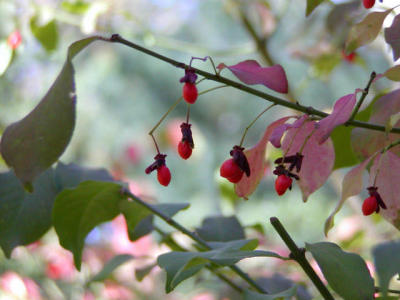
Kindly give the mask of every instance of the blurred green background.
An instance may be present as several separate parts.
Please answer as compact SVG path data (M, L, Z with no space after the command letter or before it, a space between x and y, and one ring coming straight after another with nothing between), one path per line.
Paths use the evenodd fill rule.
M305 1L163 0L64 1L38 0L0 0L0 42L5 45L10 34L19 31L23 41L12 53L11 61L6 60L11 50L0 55L0 66L6 65L0 79L0 129L24 116L36 105L46 92L62 67L68 45L81 38L96 34L107 36L117 32L125 38L176 60L188 63L192 56L198 57L211 56L216 63L234 64L246 59L255 59L263 65L273 63L282 65L287 72L291 97L302 104L327 111L338 98L366 85L371 71L382 72L393 64L390 51L385 48L381 38L369 46L357 50L355 61L346 60L342 53L346 31L345 22L359 19L365 14L358 1L338 6L325 2L310 17L305 18ZM180 78L184 71L122 45L96 42L75 59L77 93L78 97L76 128L71 143L61 158L62 162L72 162L92 167L104 167L130 183L133 190L145 199L161 202L188 202L192 207L177 216L177 220L189 227L199 226L206 216L219 214L230 215L235 214L243 225L261 224L265 231L265 239L270 246L282 245L268 221L271 216L278 216L299 244L323 240L323 223L339 199L341 179L346 170L337 170L325 186L311 196L306 204L302 203L298 187L281 197L276 196L273 186L274 179L270 169L256 191L248 201L235 198L232 185L219 177L219 166L228 156L232 146L239 143L243 130L268 103L264 100L231 88L220 89L199 97L190 114L195 145L192 157L185 162L177 156L176 145L180 138L179 124L185 119L187 105L182 101L155 133L162 152L168 154L167 163L172 173L172 183L166 188L159 185L154 174L146 175L143 170L153 161L155 150L148 132L181 94ZM336 221L344 219L348 227L334 229L330 240L344 243L350 249L359 249L368 259L370 246L395 234L394 230L377 216L370 218L361 217L361 197L351 199ZM274 108L264 115L249 131L244 146L249 147L255 144L271 121L295 113L284 108ZM256 42L245 24L247 19L257 36L266 41L266 50L258 51ZM392 88L389 82L381 80L367 98L368 103L376 93ZM211 63L197 60L194 66L212 73ZM200 92L218 84L206 80L198 86ZM268 154L271 160L279 154L269 145ZM283 97L263 87L254 86L264 92ZM3 269L7 270L12 262L3 260ZM351 233L343 239L340 230ZM237 80L225 70L223 75ZM344 19L338 22L337 13Z

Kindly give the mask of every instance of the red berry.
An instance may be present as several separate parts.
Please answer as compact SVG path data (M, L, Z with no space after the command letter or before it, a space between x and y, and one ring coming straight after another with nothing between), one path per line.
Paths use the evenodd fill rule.
M346 54L345 51L342 51L342 56L344 60L350 63L353 63L354 62L356 57L356 53L355 52L349 53L351 54Z
M192 152L192 149L188 141L180 141L178 145L178 152L181 157L186 160L187 159L191 156Z
M170 182L171 178L171 174L169 169L167 166L163 165L157 169L157 177L160 184L164 186L168 186Z
M378 202L375 196L370 196L364 200L362 207L362 211L365 216L370 215L376 211L378 207Z
M241 179L244 173L240 168L234 161L233 159L228 159L221 165L220 170L220 174L222 177L227 178L230 182L235 183L239 182Z
M20 33L18 32L20 31L13 31L8 37L7 42L11 49L15 50L20 44L22 42L22 38Z
M372 8L374 6L375 2L375 0L363 0L363 4L366 9Z
M185 100L186 101L191 104L195 103L196 100L198 96L198 93L196 85L192 83L188 82L186 82L183 87L183 97Z
M292 183L292 179L289 177L283 174L282 174L278 176L275 182L275 189L278 195L280 196L284 194L289 187L291 187Z

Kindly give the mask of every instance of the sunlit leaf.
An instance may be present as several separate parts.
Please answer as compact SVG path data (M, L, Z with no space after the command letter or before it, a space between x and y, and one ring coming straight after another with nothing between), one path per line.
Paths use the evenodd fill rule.
M341 199L336 206L334 210L329 216L325 222L324 231L325 235L327 235L329 231L334 225L334 217L340 210L344 203L349 197L360 194L363 188L363 183L362 181L363 177L363 173L366 168L372 157L370 157L360 164L349 171L344 177L342 183Z
M90 3L85 2L81 0L76 0L78 1L63 1L61 4L62 9L70 13L77 14L83 14L89 9L90 5Z
M1 153L7 165L13 168L15 173L27 189L31 189L31 183L35 177L48 168L55 162L56 162L67 146L71 138L75 124L75 114L76 100L74 78L74 69L71 60L74 56L86 46L99 37L92 37L75 42L69 48L67 59L61 72L54 83L45 96L35 108L26 116L21 120L10 125L5 130L1 139Z
M378 276L379 282L379 287L384 297L387 295L388 287L391 278L396 275L400 273L400 255L399 257L400 249L400 241L391 241L380 244L373 248L372 252L374 260L374 264L376 272Z
M307 16L309 16L317 6L318 6L325 0L307 0L306 15Z
M281 65L276 65L269 67L261 67L257 61L253 60L247 60L231 66L227 66L224 64L219 64L218 69L228 68L237 78L246 84L252 85L257 84L261 84L277 92L282 93L288 93L288 83L286 75L284 70Z
M385 40L392 48L394 61L396 61L400 56L400 15L397 15L393 20L392 24L389 28L385 28L384 33Z
M216 241L225 242L227 241L244 239L245 237L244 230L238 220L235 216L228 217L220 216L215 217L211 217L205 218L202 222L202 226L196 230L197 234L203 239L207 241Z
M55 229L59 238L60 244L65 248L71 251L74 255L75 266L80 270L82 253L85 238L92 229L103 222L109 221L116 217L120 212L119 203L127 197L121 193L122 186L118 184L110 182L92 181L85 181L73 189L67 189L58 194L54 204L52 216Z
M292 297L296 295L298 286L294 284L294 286L284 291L278 293L268 294L262 294L254 292L249 290L245 290L244 295L244 300L269 300L288 299L292 299Z
M301 178L297 182L302 192L304 202L307 201L309 195L316 191L318 189L324 184L331 173L334 165L335 156L333 144L330 138L324 143L320 145L318 135L315 134L315 121L308 121L299 128L290 128L287 132L282 143L282 148L284 152L288 151L286 156L294 155L302 150L302 155L304 155L300 172L297 175Z
M257 240L234 240L236 241L224 242L218 242L210 243L213 250L202 252L169 252L158 257L157 261L159 266L167 271L166 292L168 293L172 291L179 283L195 274L205 266L206 264L211 262L221 266L230 266L245 258L256 257L270 257L286 259L273 252L258 250L254 250L257 245Z
M397 66L392 67L387 70L386 71L383 75L384 76L389 79L393 81L400 81L400 65L395 65Z
M246 198L254 192L261 180L264 175L267 164L265 156L266 156L266 151L267 143L274 129L279 126L285 123L291 116L287 117L284 117L270 124L266 129L263 136L255 146L244 151L250 167L250 177L243 176L241 180L235 185L235 190L236 194L240 197Z
M346 42L346 52L349 53L353 52L358 48L371 42L376 38L380 31L384 20L388 14L393 10L389 9L383 12L374 12L370 13L359 23L352 27Z
M30 27L32 32L35 37L41 44L46 51L52 51L56 49L58 42L58 30L56 22L54 19L43 25L38 24L38 18L37 16L33 16L30 21Z
M6 41L1 41L0 44L0 76L6 71L12 59L12 56L13 52L11 48L7 43Z
M326 141L330 135L333 130L338 126L345 123L350 117L352 113L354 106L356 102L356 94L351 94L344 96L339 99L335 102L333 110L331 114L321 120L317 124L317 134L319 137L319 142L320 144Z
M370 185L374 182L382 199L388 209L381 209L380 213L384 218L398 229L400 230L400 214L399 216L400 208L400 157L394 154L390 150L382 154L377 155L370 170Z
M108 261L107 262L99 272L91 278L89 282L99 281L103 281L109 277L113 271L119 267L121 265L126 263L134 258L132 255L126 254L120 254L122 255L117 255Z
M374 281L370 274L365 262L358 254L345 252L337 245L333 243L322 242L320 243L310 244L306 243L306 249L311 252L314 258L317 262L325 278L328 282L330 287L344 299L347 300L366 300L374 298Z

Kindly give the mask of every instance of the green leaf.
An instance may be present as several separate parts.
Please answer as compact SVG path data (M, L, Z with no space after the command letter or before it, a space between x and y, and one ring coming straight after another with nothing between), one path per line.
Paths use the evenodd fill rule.
M258 250L252 251L257 245L257 240L234 240L236 241L224 242L217 242L209 243L213 250L202 252L169 252L158 257L157 264L167 272L166 291L168 293L172 291L180 282L194 275L208 263L214 263L220 266L230 266L245 258L256 257L271 257L283 259L287 259L273 252Z
M43 25L39 25L38 22L38 18L37 16L33 16L30 21L30 27L32 32L35 37L41 44L45 50L49 52L55 50L57 46L58 42L58 30L57 25L54 19Z
M76 101L74 77L74 69L71 60L75 55L90 43L100 37L92 37L73 43L69 48L67 59L61 72L45 96L35 108L26 116L21 120L10 125L5 130L1 139L1 153L7 165L13 168L16 175L22 182L25 188L32 190L31 183L37 176L56 162L66 148L71 138L75 124L75 113Z
M310 244L306 243L306 249L311 252L314 258L317 262L330 286L336 292L343 298L346 300L364 300L373 299L374 293L374 282L364 261L358 254L345 252L336 244L327 242L319 242L321 243Z
M13 172L1 173L0 176L0 245L7 257L10 257L12 251L16 246L30 244L38 239L49 230L52 224L51 213L55 197L58 192L54 180L54 171L49 169L36 179L33 184L35 191L32 193L27 193L22 186L20 182Z
M306 17L308 17L316 7L320 5L324 0L307 0L306 15Z
M254 292L249 290L245 290L244 295L244 300L270 300L281 299L285 300L288 299L288 300L292 299L292 297L296 295L297 291L297 285L295 285L290 288L284 291L278 293L270 294L262 294Z
M85 2L81 0L76 0L78 1L71 1L73 2L67 1L63 1L61 4L62 9L70 13L77 14L83 14L89 9L90 5L90 4Z
M400 81L400 65L395 65L397 66L394 66L385 71L386 72L382 75L389 79L393 81ZM1 72L0 73L1 76ZM1 68L0 70L1 71Z
M135 277L137 281L141 282L153 269L157 264L155 263L153 264L152 264L142 268L136 268L135 271Z
M379 280L379 286L383 296L387 296L388 286L391 278L395 275L400 273L400 255L399 257L400 249L400 241L391 241L389 242L383 243L376 246L372 251L375 267Z
M11 48L7 43L6 41L2 41L1 43L0 41L0 77L6 71L12 59L13 52Z
M371 42L377 37L380 31L383 24L384 20L388 14L393 10L389 9L383 12L373 12L368 14L362 21L351 28L349 35L346 42L346 52L351 53L358 48Z
M126 196L121 193L122 186L118 184L110 182L90 181L86 181L79 184L75 189L67 189L61 192L57 197L54 204L52 217L54 226L60 241L61 246L73 252L75 265L79 271L81 264L81 259L84 242L86 236L93 228L102 223L113 219L120 213L119 204Z
M121 265L135 258L131 255L127 254L122 254L120 255L116 255L105 264L100 272L93 276L88 283L96 281L103 281L109 277L113 271L119 267Z
M203 239L207 241L219 241L224 242L228 241L235 240L245 239L245 234L243 228L235 216L228 217L220 216L215 217L209 217L204 219L201 227L196 230L199 236Z

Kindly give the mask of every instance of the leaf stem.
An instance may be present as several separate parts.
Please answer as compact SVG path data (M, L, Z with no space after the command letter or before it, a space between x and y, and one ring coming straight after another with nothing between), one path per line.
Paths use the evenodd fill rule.
M256 96L273 103L311 115L322 117L328 116L328 114L322 111L316 109L310 106L304 106L299 103L293 103L263 92L221 76L209 73L202 70L190 67L192 71L210 80L216 81ZM102 38L105 41L119 43L166 62L176 67L184 69L188 69L190 66L172 59L126 40L117 34L113 34L110 39ZM349 120L346 125L355 127L366 128L371 130L385 132L385 126L353 120ZM390 132L395 133L400 133L400 128L392 128Z
M162 219L170 225L176 229L189 237L203 247L208 250L212 250L212 247L208 243L193 232L190 231L183 226L154 207L151 206L133 194L128 190L124 188L122 191L123 193L137 203L141 205L146 208L154 214ZM259 293L268 294L268 293L264 288L259 285L237 266L234 265L229 267L233 271L238 275Z
M163 242L172 249L177 249L180 251L185 252L190 251L180 245L174 238L166 233L158 227L154 225L154 230L160 234L163 238ZM206 264L206 268L231 287L238 292L241 293L243 292L243 289L234 282L229 278L216 269Z
M297 246L282 224L277 217L271 217L270 221L272 225L290 250L291 252L290 257L297 261L304 271L314 284L324 299L329 300L334 300L332 295L308 262L305 256L305 249L302 250L299 248Z
M364 100L368 94L369 90L370 87L372 83L376 76L376 72L372 72L369 80L366 87L365 88L362 92L362 95L356 105L349 119L346 123L349 122L353 121L361 106Z
M400 290L387 289L388 292L391 293L396 294L400 294ZM381 288L379 287L375 287L375 292L379 293L381 292Z
M316 129L315 127L311 132L305 139L299 151L299 154L302 154L302 152L307 143L313 134L315 133Z
M245 137L248 131L259 118L266 112L276 104L272 104L265 109L259 114L256 117L250 124L246 127L241 139L240 142L239 146L242 147L244 140Z

